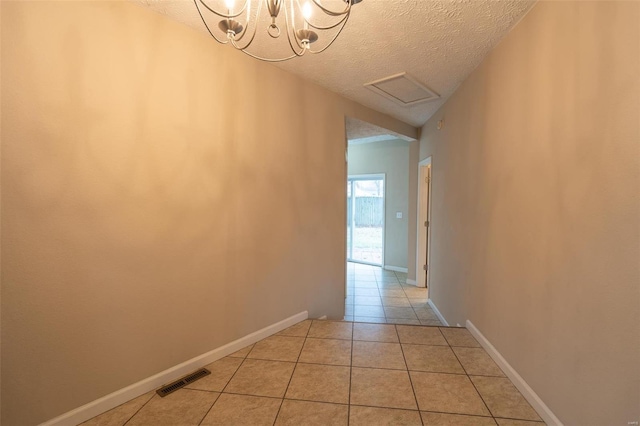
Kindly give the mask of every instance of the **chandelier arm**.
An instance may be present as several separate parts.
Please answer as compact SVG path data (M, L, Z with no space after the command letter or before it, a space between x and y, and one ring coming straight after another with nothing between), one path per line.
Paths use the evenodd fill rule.
M349 16L350 12L350 9L345 12L346 13L330 15L335 17L340 16L341 18L334 24L325 27L321 26L317 26L313 24L303 16L303 20L311 27L318 30L329 30L334 28L340 25ZM302 8L300 4L300 0L296 0L299 9L303 9ZM293 9L293 4L292 7Z
M340 12L335 12L328 9L321 5L318 0L312 0L314 4L318 7L326 14L332 16L341 16L348 13L350 11L351 5L351 0L347 1L347 4L344 11Z
M314 54L321 53L324 51L333 44L333 43L341 33L345 27L347 22L350 15L347 15L347 19L346 19L344 24L338 31L333 38L326 46L321 49L316 51L310 50L310 53Z
M231 43L235 48L244 52L248 54L249 53L244 51L250 46L256 36L258 24L257 21L260 15L262 6L262 1L259 1L256 17L256 23L255 21L253 32L250 39L248 41L244 46L241 46L236 43L236 41L240 41L248 31L244 31L241 35L237 40L231 39ZM248 26L248 20L247 23Z
M295 21L294 16L294 0L290 0L291 14L291 27L292 31L289 30L290 26L289 25L288 16L285 12L285 22L287 30L287 38L292 51L298 56L302 56L305 52L305 47L301 45L296 35L297 30L296 29ZM302 50L301 53L296 52L295 48L291 42L291 31L294 37L297 46Z
M205 27L211 36L218 42L222 44L228 44L228 40L223 41L223 40L218 39L211 30L202 13L199 6L198 5L198 0L194 0L194 3L198 12L199 16L200 16Z
M243 14L246 8L248 3L251 0L245 0L244 6L242 8L238 13L234 14L223 14L218 12L212 8L207 5L204 1L205 0L199 0L201 4L211 12L215 14L220 17L229 19L231 18L235 18Z
M294 51L294 54L290 56L285 58L273 59L265 58L261 57L249 52L245 49L241 49L242 52L256 59L267 62L273 63L277 62L281 62L289 60L302 55L297 55Z
M254 29L252 36L246 44L247 45L241 46L235 42L239 40L230 39L230 41L233 46L234 47L239 50L243 50L249 47L255 37L256 31L258 29Z
M295 35L295 32L293 37L296 42L295 44L301 49L301 52L299 53L296 51L294 46L292 42L291 41L291 36L288 31L287 34L287 39L289 43L291 49L294 54L299 57L303 56L306 50L304 46L302 46Z
M232 41L232 43L237 49L242 50L248 47L251 43L255 37L258 25L258 19L261 13L263 2L262 0L258 0L258 7L256 13L256 17L254 25L254 28L252 36L250 40L244 48L241 48L236 45L235 42L241 41L248 32L250 20L250 16L247 15L246 22L246 30L242 31L239 37ZM246 4L252 0L247 0Z
M308 22L309 26L315 29L320 30L329 30L337 27L341 24L347 20L350 15L351 14L346 14L336 23L332 25L326 27L316 26Z

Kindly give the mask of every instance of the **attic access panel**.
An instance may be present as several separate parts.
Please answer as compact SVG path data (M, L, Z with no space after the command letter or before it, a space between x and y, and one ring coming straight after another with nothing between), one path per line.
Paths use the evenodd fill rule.
M364 84L365 87L386 98L402 106L412 106L421 103L439 99L439 95L414 79L405 72Z

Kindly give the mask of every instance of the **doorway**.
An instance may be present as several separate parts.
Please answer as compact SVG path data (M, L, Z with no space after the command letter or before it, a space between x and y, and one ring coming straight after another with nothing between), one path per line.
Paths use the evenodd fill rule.
M418 198L417 227L418 233L417 238L416 261L416 279L418 287L424 287L428 288L430 272L429 268L430 250L431 218L431 180L432 158L429 157L419 163L418 184Z
M373 175L349 175L347 182L347 261L379 266L384 265L385 193L385 174L375 174Z

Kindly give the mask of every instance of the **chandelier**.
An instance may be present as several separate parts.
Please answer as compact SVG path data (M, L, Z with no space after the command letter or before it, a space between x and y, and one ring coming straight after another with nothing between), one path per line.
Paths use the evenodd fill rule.
M257 59L270 62L279 62L302 56L307 52L315 54L323 52L338 38L349 18L352 6L362 0L225 0L215 7L211 4L215 0L193 0L202 21L211 36L221 44L228 44ZM218 19L217 28L210 26L211 17ZM272 41L264 37L256 37L257 33L263 36L265 32ZM265 6L267 13L263 13ZM257 51L263 52L260 56Z

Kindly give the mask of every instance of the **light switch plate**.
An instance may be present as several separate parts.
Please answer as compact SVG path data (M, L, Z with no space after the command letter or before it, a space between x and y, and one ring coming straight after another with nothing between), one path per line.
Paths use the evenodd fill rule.
M402 219L403 215L402 212L396 212L396 218L398 219Z

